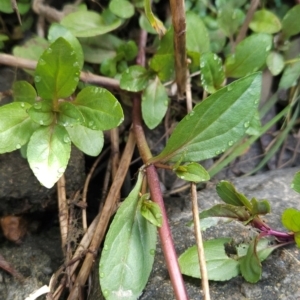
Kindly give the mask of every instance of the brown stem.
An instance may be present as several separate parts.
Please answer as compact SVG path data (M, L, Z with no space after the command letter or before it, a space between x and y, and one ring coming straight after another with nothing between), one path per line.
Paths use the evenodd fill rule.
M210 300L209 285L205 256L203 242L201 232L199 217L198 203L197 198L197 188L195 183L191 183L191 191L192 207L194 224L194 228L195 234L198 253L199 264L200 268L202 287L204 295L204 300Z
M120 89L119 82L118 80L111 78L101 76L86 72L81 72L80 77L80 79L84 82L92 83L95 84L109 88L114 89ZM0 64L22 68L30 70L34 70L36 68L37 62L33 60L26 59L6 54L0 53Z
M111 216L118 201L118 196L129 166L135 146L135 140L134 136L132 132L130 132L127 143L122 156L119 167L116 174L115 179L112 184L104 206L101 212L99 220L97 224L89 250L86 256L80 271L78 275L74 284L74 288L69 295L68 300L75 300L80 290L84 285L90 273L92 266L94 262L97 251L103 239Z
M249 24L251 21L256 10L258 6L260 1L258 0L252 0L246 16L246 18L240 30L236 39L235 45L236 45L242 41L245 37L248 29Z
M174 48L175 62L176 80L178 91L178 97L183 99L186 89L187 62L186 51L186 26L184 0L170 0L170 4L172 17L172 21L174 29Z

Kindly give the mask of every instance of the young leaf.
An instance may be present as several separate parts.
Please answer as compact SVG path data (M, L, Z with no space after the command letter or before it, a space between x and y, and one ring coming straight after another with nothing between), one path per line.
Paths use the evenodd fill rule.
M211 94L215 93L218 89L220 89L225 78L224 69L223 71L222 62L221 60L216 54L209 52L205 53L203 53L200 58L201 81L202 84L204 88L207 92Z
M204 248L206 263L208 274L208 280L223 281L228 280L238 275L239 273L239 262L227 256L224 249L224 244L229 243L231 239L229 238L218 238L220 239L209 240L204 242ZM182 274L190 276L197 278L200 278L199 264L197 246L192 246L186 250L183 254L181 254L178 260Z
M273 13L271 11L264 9L256 11L249 25L249 26L254 32L263 33L273 34L279 32L281 29L281 23L277 16Z
M108 300L115 300L116 298L131 299L137 299L140 295L146 284L151 271L154 259L154 255L156 244L156 228L142 216L138 207L139 199L139 194L142 182L142 175L139 174L138 180L134 188L129 195L121 205L116 214L106 236L99 266L100 284L104 297Z
M138 52L138 48L135 42L131 40L129 42L123 43L119 46L117 50L117 54L122 58L123 58L127 61L132 61L137 56Z
M69 134L71 140L74 145L83 152L88 155L93 156L98 156L101 151L103 147L104 142L103 131L93 130L84 126L77 124L78 125L71 126L67 126L66 129Z
M166 53L168 54L158 54L154 55L150 61L149 67L154 71L155 71L160 80L164 82L165 81L172 80L174 77L174 54L170 53Z
M272 36L268 34L262 33L256 33L258 34L253 34L246 38L240 43L237 45L235 54L230 55L226 60L225 64L226 68L226 76L236 78L244 76L248 74L256 71L260 69L265 65L267 57L272 47Z
M4 153L13 151L20 148L27 143L30 137L37 126L30 118L27 111L31 106L28 102L15 102L0 107L0 141L1 139L0 148L0 153Z
M57 120L57 123L64 126L65 127L84 123L84 119L83 116L78 108L73 104L69 102L65 101L59 103L59 112Z
M294 176L291 186L291 188L295 190L298 193L300 193L300 172L297 172Z
M293 86L295 86L297 85L297 81L300 75L300 61L293 62L295 63L290 64L285 68L280 80L279 84L279 88L282 89L287 89Z
M33 86L26 81L16 81L13 85L12 90L13 88L13 93L14 101L17 102L26 102L32 105L35 103L36 99L36 92Z
M251 213L254 215L263 215L269 213L270 213L271 209L269 202L266 200L262 200L258 201L256 198L252 198L251 200L252 208Z
M61 24L69 30L70 30L73 35L77 37L91 37L107 33L119 27L122 23L121 19L116 19L111 23L107 24L104 19L100 14L93 11L77 11L67 15L62 19Z
M152 201L151 200L143 199L143 197L142 196L140 202L141 208L140 207L142 216L155 226L160 227L162 226L162 222L163 222L161 211L159 205Z
M27 110L29 117L30 115L31 120L35 122L40 125L44 125L47 126L51 124L54 120L54 114L52 110L52 101L50 100L44 100L37 102Z
M142 97L142 101L141 106L143 119L148 128L152 129L159 125L164 117L168 109L169 99L165 88L156 76L155 80L151 81L143 92Z
M176 174L178 177L187 181L198 182L202 182L207 181L211 178L206 170L206 169L199 164L194 162L188 164L179 166L174 170Z
M292 208L289 208L285 210L282 215L282 222L285 227L289 230L293 232L300 232L300 211L296 209Z
M42 55L39 60L36 68L34 80L39 96L45 99L55 99L64 98L70 96L72 92L74 92L79 80L80 69L76 54L70 44L64 38L58 38Z
M250 210L251 211L252 210L252 206L248 199L241 193L237 192L233 184L227 181L223 180L221 182L217 184L216 189L217 192L219 196L225 203L236 206L244 206Z
M112 13L121 18L127 19L128 18L132 17L134 14L134 7L132 3L126 0L111 0L109 4L109 9L110 9Z
M55 184L65 171L70 157L71 145L69 135L65 128L59 125L50 126L42 126L33 133L29 141L27 151L27 156L30 167L41 184L48 188L51 188Z
M256 249L257 243L257 239L254 239L249 246L246 256L242 257L240 260L240 267L241 273L245 280L251 283L256 283L261 277L262 271L262 267Z
M67 29L63 26L57 23L52 23L49 29L48 36L48 40L52 43L57 39L62 36L71 46L75 52L76 54L78 64L80 69L82 69L84 62L83 51L81 46L77 38Z
M285 39L289 39L290 37L299 33L300 31L300 24L299 20L300 10L300 4L293 6L286 14L282 20L282 32Z
M275 76L281 73L284 68L285 65L283 56L280 53L273 51L268 55L267 60L267 65L269 69L273 76Z
M77 106L78 109L81 113L84 119L84 123L82 125L94 130L107 130L118 126L123 120L123 113L122 108L120 104L114 96L107 90L103 88L90 86L83 89L77 96L73 104Z
M218 91L210 96L204 101L195 106L191 113L184 117L179 123L168 140L167 145L159 155L150 160L153 162L175 162L182 159L182 162L195 162L210 158L219 154L229 148L237 140L242 137L249 126L257 108L260 96L261 84L261 75L256 73L236 81Z
M137 92L142 90L147 86L149 79L149 74L147 70L144 67L136 65L137 66L132 66L128 68L125 72L122 73L120 81L120 85L121 89L133 92Z

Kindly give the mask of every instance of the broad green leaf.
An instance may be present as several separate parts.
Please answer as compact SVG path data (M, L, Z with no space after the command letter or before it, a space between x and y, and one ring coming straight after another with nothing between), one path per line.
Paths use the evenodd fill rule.
M97 63L95 64L101 63L105 60L112 58L116 56L116 51L123 41L117 37L111 34L106 34L102 35L93 37L81 38L80 39L81 44L84 55L84 61L92 63Z
M235 7L240 7L244 5L247 1L248 0L228 0L230 1L226 0L216 0L215 3L215 5L219 8L223 8L223 7L228 5L229 4Z
M228 219L242 221L242 222L247 221L251 218L249 213L244 206L239 206L228 204L218 204L216 205L215 205L211 208L207 210L202 211L199 215L200 219L202 220L206 218L213 218L217 219L222 218L226 218Z
M112 31L119 27L122 23L121 19L118 19L112 22L107 24L103 18L100 14L93 11L78 11L67 15L62 19L61 24L69 30L70 30L73 35L77 37L90 37L104 34Z
M240 259L240 270L242 275L245 279L247 281L251 283L256 283L261 277L262 271L262 267L256 250L257 240L258 239L254 239L249 246L248 250L246 255Z
M90 86L83 89L77 96L73 104L77 106L82 115L84 119L84 123L82 125L94 130L107 130L118 126L122 122L124 118L122 108L120 104L114 96L107 90L103 88Z
M13 151L20 148L27 143L30 137L37 126L29 117L27 110L32 106L26 102L15 102L0 107L0 141L1 139L0 148L0 153L12 152Z
M289 231L296 232L300 232L300 211L296 209L292 208L289 208L285 210L282 215L282 223Z
M134 7L132 3L126 0L111 0L109 3L109 9L110 9L112 13L121 18L128 19L126 18L131 18L134 14Z
M217 184L216 189L217 192L219 196L225 203L236 206L244 206L250 210L251 211L252 210L252 206L248 199L243 194L238 192L235 188L233 184L227 181L223 180L221 182Z
M208 53L203 53L200 58L201 81L202 84L204 88L208 93L212 94L222 87L222 83L224 82L225 78L225 76L222 64L222 60L215 54L211 52L206 52Z
M225 64L226 68L226 76L235 78L244 76L248 74L256 71L262 68L266 64L266 60L272 47L272 36L268 34L262 33L256 33L258 34L253 34L246 38L240 43L237 45L235 54L230 55L226 60Z
M227 149L232 146L235 141L242 137L249 126L257 108L260 96L261 86L261 75L256 73L236 81L218 91L210 96L204 101L195 106L193 110L180 121L170 137L165 148L158 156L150 160L152 161L171 162L175 162L181 159L184 162L194 162L199 161L216 156Z
M30 9L31 5L31 1L29 0L25 0L23 1L18 1L17 5L20 15L25 14ZM0 5L0 11L6 13L12 13L14 12L12 4L13 2L10 0L1 0Z
M252 207L252 211L250 212L254 215L258 215L262 214L263 215L269 213L270 213L271 209L269 202L266 200L259 200L259 202L256 198L252 198L251 201Z
M299 33L300 31L300 24L299 20L300 10L300 4L293 6L286 14L282 20L282 32L285 39L289 39L290 37Z
M100 283L103 295L108 300L114 300L118 298L134 300L140 296L148 280L153 264L156 245L156 227L149 222L142 216L138 207L139 201L139 196L142 180L142 175L140 175L134 188L129 195L121 205L116 214L110 227L105 239L99 267Z
M103 61L100 67L100 72L105 76L110 77L112 78L116 76L117 72L117 61L116 57L112 57L114 58L107 59Z
M55 99L64 98L70 96L72 92L74 92L79 80L80 69L78 60L75 52L69 43L63 38L57 38L42 55L39 60L36 68L34 80L38 93L38 95L44 99Z
M81 46L77 38L67 29L63 26L57 23L53 23L49 29L48 36L48 40L52 43L57 39L62 36L71 46L75 52L75 53L80 70L82 69L84 62L83 51Z
M164 36L161 38L159 46L157 51L156 54L174 54L174 46L173 42L174 36L174 31L173 27L170 27Z
M49 125L54 122L54 115L52 105L52 101L50 100L45 100L37 102L27 110L29 117L30 115L31 120L40 125L48 126Z
M177 176L182 179L187 181L198 182L202 182L207 181L211 178L206 170L206 169L199 164L194 162L192 162L185 165L182 165L178 167L174 170Z
M191 11L186 12L186 46L188 51L195 52L199 54L199 55L210 50L210 44L208 32L204 24L201 19L198 15Z
M64 173L69 160L71 149L71 145L69 135L65 128L59 125L42 126L33 133L29 141L27 151L27 156L30 167L41 184L48 188L52 187Z
M237 31L239 27L243 24L245 17L245 15L241 9L237 8L230 4L222 6L222 8L218 10L218 13L217 18L220 29L224 31L225 35L229 37L233 36Z
M145 68L141 66L136 65L130 67L124 72L122 73L120 81L120 85L121 89L133 92L135 92L143 90L147 85L150 78L149 77L149 73Z
M35 90L33 86L26 81L15 81L12 88L13 90L13 97L15 102L26 102L32 105L33 104L35 103L37 95Z
M264 9L256 11L249 25L249 26L254 32L263 33L273 34L279 32L281 29L281 23L279 19L275 14L268 10Z
M148 128L152 129L156 127L160 124L166 113L168 108L169 100L167 93L165 88L156 76L155 80L151 81L143 92L142 97L142 101L141 106L143 119Z
M281 73L284 68L285 65L283 56L280 53L273 51L268 55L266 62L269 69L273 76L275 76Z
M73 104L69 102L65 101L62 102L58 104L59 112L57 120L59 124L65 127L79 124L84 123L84 119L82 114L77 107Z
M66 129L73 144L80 150L86 154L92 156L98 156L103 148L104 140L103 132L102 131L94 130L91 129L81 125L73 125L75 126L70 126L66 127Z
M152 70L154 70L161 81L165 82L173 79L175 75L174 62L174 55L170 53L166 54L155 54L151 60L149 65Z
M29 59L37 61L45 50L46 50L49 45L49 42L45 39L37 36L32 38L28 40L21 46L17 46L13 48L13 52L14 56L20 57L22 58ZM34 71L30 70L26 70L26 72L33 75Z
M287 89L293 86L296 86L297 84L297 80L299 79L300 75L300 61L298 61L291 64L290 64L285 68L280 80L279 84L279 88L283 89ZM300 57L298 57L299 58L300 60Z
M209 240L204 242L204 250L208 275L209 280L219 281L223 281L231 279L239 274L239 262L227 256L224 248L224 244L228 243L232 240L229 238L220 238L218 239ZM178 259L180 267L182 274L190 276L197 278L200 278L200 274L198 257L197 246L192 246L185 251Z
M140 203L141 207L141 212L142 216L155 226L160 227L161 227L163 222L161 210L158 204L150 200L144 199L141 197Z
M146 31L151 34L157 34L156 30L152 27L149 21L145 15L146 14L141 13L140 12L139 23L140 28Z
M297 192L298 193L300 193L300 172L297 172L294 176L291 186L291 188Z
M249 127L246 131L246 134L249 135L256 136L260 136L261 134L261 125L260 118L258 110L257 110L254 115L254 116L251 121Z

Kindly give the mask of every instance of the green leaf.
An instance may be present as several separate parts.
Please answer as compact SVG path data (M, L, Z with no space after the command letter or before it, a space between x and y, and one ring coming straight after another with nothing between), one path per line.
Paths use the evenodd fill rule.
M283 56L280 53L273 51L268 55L267 60L267 65L269 69L273 76L275 76L281 73L284 68L285 65Z
M211 94L215 93L218 89L220 89L225 79L225 76L224 71L222 65L222 61L216 54L209 52L205 53L203 53L200 58L201 81L202 84L204 88L207 92Z
M282 89L287 89L293 86L296 86L297 84L297 80L299 79L300 75L300 61L293 62L295 63L290 64L285 68L280 80L279 84L279 88Z
M37 94L33 86L26 81L15 81L12 88L13 89L13 93L14 101L17 102L26 102L32 105L33 104L35 103Z
M79 124L84 123L84 119L82 114L77 107L73 104L69 102L65 101L59 103L59 112L57 120L57 123L65 127L67 126L71 126Z
M289 231L296 232L300 232L300 211L296 209L292 208L289 208L285 210L282 215L282 223Z
M77 96L73 104L77 106L82 115L84 119L84 123L82 125L94 130L107 130L118 126L122 122L124 118L122 108L120 104L114 96L107 90L103 88L90 86L83 89Z
M102 149L103 148L104 140L103 131L93 130L84 126L77 124L78 125L70 126L66 127L66 129L69 134L71 140L77 148L86 154L92 156L98 156Z
M227 181L223 180L221 182L217 184L216 189L217 192L219 196L225 203L236 206L244 206L250 210L251 211L252 210L252 206L248 199L241 193L237 192L233 184Z
M148 128L152 129L159 125L164 117L168 109L169 99L165 88L156 76L156 79L150 82L146 88L143 92L142 97L142 101L141 106L143 119Z
M127 42L120 45L117 50L117 54L122 58L123 58L127 61L131 61L136 58L136 57L138 53L138 48L135 42L131 40L129 41L127 41Z
M202 220L206 218L212 218L212 217L217 219L222 218L226 218L231 220L235 220L242 221L242 222L247 221L251 218L249 213L244 206L239 206L228 204L218 204L216 205L215 205L211 208L207 210L202 211L199 215L200 219Z
M170 53L166 54L158 54L154 55L150 61L149 67L154 71L155 71L160 80L164 82L173 79L175 75L174 70L174 55Z
M34 105L27 110L29 117L30 115L31 120L40 125L44 125L47 126L54 122L54 114L52 110L52 101L50 100L44 100L42 101L36 102Z
M176 174L178 177L187 181L198 182L202 182L207 181L211 178L206 170L206 169L199 164L194 162L188 164L179 166L174 170Z
M186 12L186 46L188 51L197 52L199 55L210 50L210 44L208 32L204 24L201 19L198 15L191 11Z
M37 126L35 124L29 117L27 110L32 106L26 102L15 102L0 107L0 138L1 142L0 145L0 153L12 152L13 151L20 148L27 143L30 137Z
M221 29L216 29L218 30L211 30L209 31L210 43L210 51L216 53L220 53L223 49L226 43L226 37L224 33Z
M245 279L247 281L251 283L256 283L261 277L262 272L262 268L259 257L258 257L256 249L257 241L257 239L254 239L249 246L246 256L242 257L240 260L240 270L242 275Z
M279 19L275 14L268 10L264 9L255 12L253 17L249 25L249 26L254 32L263 33L273 34L279 32L281 29L281 23Z
M209 280L219 281L223 281L231 279L239 274L239 262L227 256L224 249L224 244L229 243L231 239L229 238L220 238L218 239L209 240L204 242L204 250L208 275ZM196 278L200 278L200 275L197 246L192 246L185 251L179 258L178 260L182 274L194 277Z
M163 222L161 210L158 204L150 200L145 199L143 198L144 194L141 198L140 203L141 201L141 212L142 216L155 226L160 227L161 227Z
M109 4L109 8L113 14L114 13L117 16L124 19L131 18L134 14L134 8L133 4L126 0L111 0Z
M12 13L14 12L12 4L13 2L10 0L1 0L0 11L1 11L5 13ZM20 15L25 14L29 10L31 6L31 2L27 0L28 1L24 0L26 1L18 1L17 5Z
M293 6L286 14L282 20L282 32L285 39L289 39L290 37L299 33L300 31L300 24L299 20L300 10L300 4Z
M139 24L140 28L146 31L151 34L157 34L156 30L152 27L149 21L145 15L146 14L141 13L139 19Z
M291 186L291 188L297 192L298 193L300 193L300 172L297 172L294 176Z
M254 115L247 130L246 129L246 134L248 135L257 136L261 135L261 125L260 118L258 110L257 110Z
M70 139L68 133L65 128L59 125L50 126L42 126L33 133L29 141L27 151L27 156L30 167L41 184L48 188L52 187L64 173L68 163L70 155L71 147Z
M135 300L140 296L148 280L153 264L156 245L156 228L142 216L138 207L139 194L143 177L140 174L135 187L119 208L106 236L99 266L100 283L103 294L107 300L114 300L118 298Z
M187 162L200 161L217 155L229 148L236 141L243 136L251 121L256 111L260 96L261 86L261 75L256 73L236 81L218 91L210 96L204 101L195 106L193 110L180 121L170 137L164 150L156 157L150 160L156 162L160 161L165 162L170 161L175 162L181 159Z
M225 35L229 37L233 36L237 31L239 27L243 24L245 17L245 15L241 9L237 8L236 9L233 5L229 4L230 5L226 5L222 6L222 8L218 10L218 13L217 18L220 29L224 31Z
M44 99L55 99L64 98L70 96L72 92L74 92L79 80L80 68L75 52L69 43L64 38L57 38L42 55L39 60L36 68L34 80L38 93L38 95Z
M256 198L252 198L251 201L252 207L252 211L250 212L254 215L263 215L269 213L270 213L271 209L269 202L266 200L259 200L259 202Z
M61 24L69 30L70 30L73 35L77 37L90 37L104 34L114 30L119 27L122 23L121 19L118 19L109 24L105 23L104 19L100 14L93 11L78 11L67 15L62 19Z
M116 76L117 72L117 61L116 57L108 59L107 59L103 61L100 67L100 72L105 76L110 77L112 78Z
M149 79L149 73L145 68L141 66L136 65L130 67L124 72L122 73L120 81L120 85L121 89L133 92L137 92L142 90L147 86Z
M244 76L248 74L256 71L262 68L265 64L270 51L272 47L272 36L268 34L262 33L257 33L245 38L242 42L237 45L235 54L230 55L226 60L225 64L226 68L226 76L235 78Z
M82 69L84 62L83 51L81 46L77 38L67 29L63 26L59 24L55 23L54 23L50 26L48 34L48 40L52 43L57 39L62 36L71 46L75 52L80 70Z

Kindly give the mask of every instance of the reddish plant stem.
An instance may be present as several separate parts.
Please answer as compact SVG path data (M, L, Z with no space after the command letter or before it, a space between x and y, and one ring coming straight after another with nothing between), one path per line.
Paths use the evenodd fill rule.
M147 179L152 200L157 203L160 207L163 219L163 225L158 230L161 243L167 266L176 299L181 300L188 299L187 293L180 270L169 224L160 187L159 179L154 165L150 164L146 169ZM140 96L136 95L133 99L133 130L135 134L137 145L141 156L145 164L152 156L152 155L148 146L142 126L141 119L141 109Z

